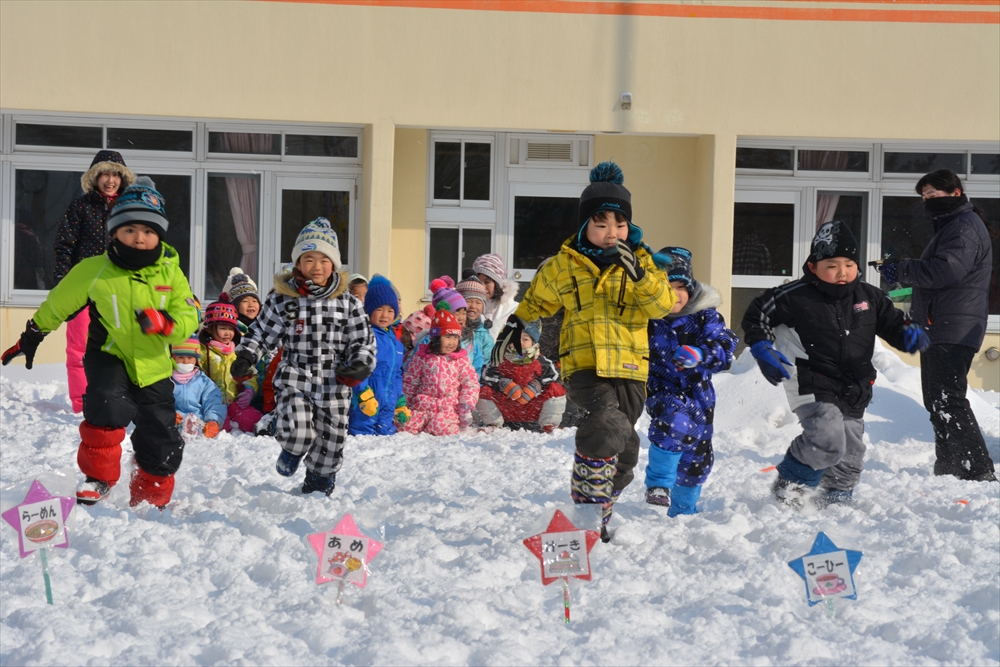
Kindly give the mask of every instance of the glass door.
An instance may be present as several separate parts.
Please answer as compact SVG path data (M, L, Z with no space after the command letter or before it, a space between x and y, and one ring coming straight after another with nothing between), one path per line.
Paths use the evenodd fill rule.
M511 277L521 283L522 289L532 280L540 264L546 259L556 254L565 240L577 232L579 228L578 215L580 195L585 185L548 185L523 183L510 185L508 254Z
M356 179L335 179L312 177L277 177L277 185L275 227L273 232L274 248L270 249L268 264L273 267L274 273L280 272L282 265L291 261L291 251L298 234L307 223L319 217L326 217L337 234L343 270L350 270L357 265L357 240L355 236L354 214L356 193Z

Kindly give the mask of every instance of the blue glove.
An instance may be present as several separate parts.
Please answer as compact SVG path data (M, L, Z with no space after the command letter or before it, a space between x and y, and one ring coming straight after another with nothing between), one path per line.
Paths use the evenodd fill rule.
M909 321L907 321L904 327L904 351L912 354L918 352L922 352L928 348L931 343L928 335L919 324Z
M793 366L781 352L775 350L771 342L767 340L761 340L751 346L751 354L756 360L763 375L771 384L776 386L784 379L790 379L790 374L781 365Z
M678 367L688 369L693 368L703 361L703 352L700 347L685 345L681 345L676 350L673 356L673 361Z
M883 278L890 286L899 284L898 267L898 260L887 260L876 266L876 270L881 274Z

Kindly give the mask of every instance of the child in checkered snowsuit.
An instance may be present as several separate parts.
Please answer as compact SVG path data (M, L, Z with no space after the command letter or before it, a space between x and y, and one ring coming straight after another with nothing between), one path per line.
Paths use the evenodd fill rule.
M711 376L730 367L738 339L715 308L721 304L721 297L715 289L694 279L691 268L691 252L684 248L667 247L654 254L654 261L667 256L671 261L666 268L671 286L678 298L669 316L649 322L650 373L647 382L646 410L651 416L649 460L646 470L646 499L649 504L669 507L668 515L694 514L703 483L711 471L714 459L712 447L713 423L716 398Z
M462 328L453 315L446 310L439 310L433 318L430 333L430 343L421 345L404 374L403 387L411 413L410 421L401 426L408 433L426 432L432 435L453 435L458 433L462 426L471 423L471 415L479 393L478 377L469 360L467 352L458 346Z
M341 262L337 237L326 218L316 218L301 231L292 250L293 272L276 275L274 291L267 296L261 313L253 323L236 352L237 358L232 365L233 377L242 378L253 375L255 364L266 351L282 345L282 355L273 380L276 405L276 438L283 449L275 466L280 475L292 476L305 457L306 471L303 493L319 491L329 495L334 491L336 474L342 466L352 388L370 375L375 366L376 345L368 317L359 301L348 293L347 274L340 272Z

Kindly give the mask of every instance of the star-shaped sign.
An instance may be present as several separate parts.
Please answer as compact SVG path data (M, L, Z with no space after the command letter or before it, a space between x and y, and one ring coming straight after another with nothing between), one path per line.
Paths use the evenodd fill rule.
M523 540L526 547L539 559L542 571L542 585L548 585L554 581L572 576L584 580L591 580L592 575L589 560L589 553L599 539L599 531L583 530L576 527L561 510L555 510L551 520L545 531Z
M346 514L331 531L308 535L308 540L320 559L315 583L320 584L335 581L351 583L363 588L367 584L368 563L381 551L383 544L364 535L360 532L350 514Z
M837 597L857 600L857 593L854 582L853 575L862 557L862 552L842 549L836 546L825 533L819 531L809 553L788 563L791 568L805 581L808 602L810 606Z
M31 485L22 503L11 508L2 514L2 518L18 532L20 556L24 558L36 551L45 547L68 548L68 535L65 529L65 522L75 506L75 499L63 496L54 496L36 478Z

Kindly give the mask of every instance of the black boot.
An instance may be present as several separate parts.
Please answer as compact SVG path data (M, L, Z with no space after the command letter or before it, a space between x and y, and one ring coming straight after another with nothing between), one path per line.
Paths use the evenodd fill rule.
M311 471L307 470L302 488L302 494L309 494L315 491L320 491L329 497L335 488L335 473L331 473L327 476L323 476Z

